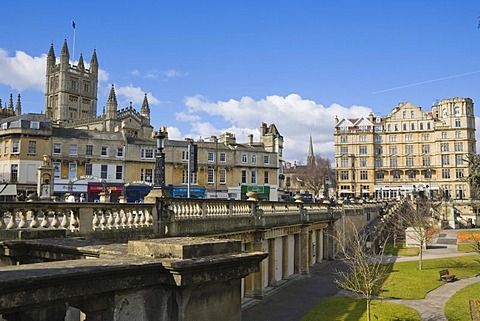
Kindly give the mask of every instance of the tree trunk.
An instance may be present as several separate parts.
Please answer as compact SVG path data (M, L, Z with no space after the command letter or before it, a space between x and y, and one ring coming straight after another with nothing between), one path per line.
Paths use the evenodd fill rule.
M370 311L371 305L371 300L369 299L366 300L367 306L367 321L371 321Z
M423 253L423 242L420 242L420 246L419 261L419 270L422 270Z

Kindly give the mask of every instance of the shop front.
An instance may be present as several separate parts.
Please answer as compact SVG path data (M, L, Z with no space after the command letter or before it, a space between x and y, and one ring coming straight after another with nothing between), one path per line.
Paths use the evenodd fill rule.
M172 197L179 198L187 198L188 196L188 187L186 186L174 186L170 185L166 187L166 188ZM205 188L196 186L194 187L190 187L190 198L205 198L206 192Z
M86 201L89 202L100 202L100 193L105 192L110 197L110 202L118 202L119 198L122 194L125 186L121 183L110 183L106 182L102 184L103 183L97 182L89 182L88 187Z

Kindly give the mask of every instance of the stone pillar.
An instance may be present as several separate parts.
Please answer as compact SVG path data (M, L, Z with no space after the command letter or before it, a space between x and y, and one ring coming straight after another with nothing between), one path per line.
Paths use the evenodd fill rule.
M80 234L83 235L89 234L93 232L92 224L93 218L93 212L92 214L93 209L85 206L85 202L83 206L79 206L78 212L79 230Z
M289 262L290 256L289 249L288 235L282 236L282 279L288 279L289 277Z
M315 250L316 248L315 255L316 260L315 258L316 263L320 262L322 258L320 255L321 251L321 240L320 242L321 236L321 230L316 230L316 238L315 243L316 245Z
M274 238L272 239L268 239L268 251L269 255L268 260L268 284L271 285L275 285L276 281L275 272L276 267L275 264L275 240Z
M262 299L264 295L264 276L265 268L264 264L260 263L259 271L254 273L250 274L251 282L251 287L252 297ZM263 245L264 237L264 233L260 231L256 231L254 237L254 241L251 245L250 252L264 252Z
M294 254L293 252L294 258L294 274L298 274L300 273L301 259L301 252L300 235L298 234L294 234Z
M303 225L300 229L299 238L299 243L300 247L299 252L300 257L299 260L299 273L302 274L308 274L309 272L309 257L310 249L309 238L309 234L308 227Z
M334 231L333 226L331 222L329 222L327 228L323 230L323 235L324 259L331 260L333 260L335 252L335 241L333 235Z

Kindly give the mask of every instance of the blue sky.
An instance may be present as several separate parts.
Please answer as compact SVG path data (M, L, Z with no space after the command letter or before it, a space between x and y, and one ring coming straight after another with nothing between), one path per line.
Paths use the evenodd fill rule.
M171 137L178 139L208 137L227 131L235 133L238 141L247 141L247 134L254 134L257 139L260 122L275 123L285 139L285 159L305 162L309 135L313 138L315 152L328 157L333 155L333 128L335 114L340 118L367 115L371 110L377 115L386 115L400 101L408 101L428 111L434 101L454 97L469 97L480 104L480 31L477 27L480 10L480 2L471 0L453 1L438 0L366 1L248 1L84 1L79 3L62 1L20 1L2 3L2 17L0 23L0 97L4 103L11 93L22 95L23 112L41 112L44 108L45 56L52 41L58 58L65 37L75 61L81 52L88 63L95 47L102 72L97 110L99 114L106 102L110 85L115 84L120 107L126 107L131 100L138 110L145 92L150 100L153 126L167 126ZM76 23L74 53L72 20Z

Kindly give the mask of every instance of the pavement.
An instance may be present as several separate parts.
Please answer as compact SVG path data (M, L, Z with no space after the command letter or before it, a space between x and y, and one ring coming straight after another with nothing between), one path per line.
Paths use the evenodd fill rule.
M349 295L345 290L340 289L334 280L335 271L346 267L339 261L326 261L318 264L313 268L309 276L297 276L287 282L283 282L276 286L267 288L264 300L245 299L242 306L242 321L298 321L313 308L326 298L337 295ZM387 301L401 304L417 309L423 321L447 321L443 312L445 304L451 296L464 287L474 283L480 282L480 276L459 280L445 284L427 294L426 299L420 300L382 299ZM456 235L459 230L443 230L429 242L429 247L423 251L423 260L470 255L472 253L460 253L456 251ZM418 260L418 257L401 257L389 256L384 259L388 262L398 262Z

